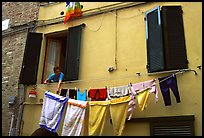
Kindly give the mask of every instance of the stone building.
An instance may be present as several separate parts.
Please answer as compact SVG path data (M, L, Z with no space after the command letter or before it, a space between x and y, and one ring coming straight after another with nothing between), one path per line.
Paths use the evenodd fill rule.
M30 31L35 31L35 21L37 21L38 12L39 8L39 2L2 2L2 23L9 18L9 27L4 30L2 28L2 136L11 135L15 135L17 128L17 124L18 112L22 104L20 104L21 98L20 86L18 86L18 81L22 63L25 45L26 43L27 33Z

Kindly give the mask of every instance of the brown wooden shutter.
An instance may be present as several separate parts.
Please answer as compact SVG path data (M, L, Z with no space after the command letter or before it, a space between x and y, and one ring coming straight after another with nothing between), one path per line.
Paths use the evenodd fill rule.
M37 79L37 75L39 60L41 46L42 38L42 33L35 33L29 32L27 36L26 44L24 54L22 66L20 75L19 79L19 83L22 84L28 84L26 85L32 84L36 84Z
M182 14L182 10L181 6L162 6L161 10L162 18L163 31L164 41L165 58L165 62L166 70L180 69L184 69L188 68L188 63L187 59L185 42L184 31Z

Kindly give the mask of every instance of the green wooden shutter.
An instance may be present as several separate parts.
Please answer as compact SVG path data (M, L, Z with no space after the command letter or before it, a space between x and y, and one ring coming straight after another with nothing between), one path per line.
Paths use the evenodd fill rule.
M164 39L164 48L166 57L165 60L166 66L166 70L180 69L184 69L188 68L188 64L187 59L185 42L184 31L182 14L182 10L181 6L162 6L161 11L162 16L162 20Z
M37 75L39 60L41 46L42 38L42 33L35 33L29 32L27 36L26 44L24 54L22 66L20 75L19 79L19 83L22 84L28 84L26 85L32 84L36 84L37 79Z
M84 24L81 25L69 28L68 31L67 46L66 51L65 64L64 77L64 81L69 81L78 80L79 68L80 57L80 53L81 39L82 29L84 26Z
M160 10L160 6L152 10L147 12L145 18L146 16L146 33L147 51L147 65L148 71L149 73L163 70L164 68L164 61L163 44L162 30L161 21Z

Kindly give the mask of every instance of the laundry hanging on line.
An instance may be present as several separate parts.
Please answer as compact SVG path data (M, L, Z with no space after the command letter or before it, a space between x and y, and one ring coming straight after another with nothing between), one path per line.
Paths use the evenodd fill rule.
M165 106L170 106L171 104L170 93L170 89L171 89L176 99L176 102L179 103L181 102L178 88L177 83L176 75L174 74L172 75L171 75L159 78L158 79L160 83L158 84L160 84L160 88L163 98Z
M40 122L39 124L41 128L44 128L50 131L55 132L57 132L56 131L61 120L65 105L68 100L66 97L63 97L56 94L49 92L51 91L46 91L44 97L42 109L40 120Z
M142 111L145 109L149 94L153 93L156 94L155 99L156 102L158 102L158 89L156 86L156 79L151 80L138 83L125 86L113 87L108 89L106 88L103 90L106 90L106 97L105 101L96 101L99 102L105 102L109 103L112 100L127 96L125 95L129 95L130 96L130 100L127 102L129 102L126 107L127 107L127 110L126 117L130 120L134 111L136 103L131 103L131 100L135 99L137 102L139 106L139 110ZM175 79L176 75L175 74L164 77L158 78L160 87L162 93L165 93L164 91L162 92L163 86L161 86L162 82L165 83L167 83L173 79L174 80L174 84L171 84L167 87L172 89L172 87L171 85L174 85L178 89L177 85L177 81L175 81L176 77ZM77 93L76 89L68 89L68 97L71 97L70 100L73 99L77 98ZM103 129L98 129L101 131L96 130L92 130L90 134L91 135L97 134L101 135ZM44 125L45 128L51 131L56 131L58 125L54 125L56 126L54 128L52 123L52 126L53 128L46 127L46 125ZM178 91L176 91L177 93L177 101L179 104L180 97ZM118 92L119 88L122 88L123 91L119 94L117 93L114 95L115 92ZM170 104L168 102L166 105L166 102L170 99L164 99L165 105L165 106ZM110 94L112 96L111 100L108 99L108 95L112 92L112 95ZM87 102L90 108L91 106L91 102L95 102L93 101L87 101ZM120 135L122 133L120 132L115 132L116 135ZM74 96L71 96L71 91L75 92ZM43 127L42 123L45 119L43 120L41 117L41 126ZM103 89L104 88L99 88L101 89L95 89L95 94L97 90ZM57 123L61 122L59 118ZM175 93L175 89L173 92L173 93ZM61 113L57 112L59 113L57 114L63 114ZM95 100L99 100L101 99L97 99ZM169 91L168 89L167 94ZM69 101L68 98L67 101ZM79 101L79 100L80 99L76 100ZM106 105L111 105L109 104L108 104ZM46 108L46 107L47 106L43 107ZM51 110L51 108L48 109ZM104 126L102 125L101 125L99 126ZM103 120L102 123L103 125ZM90 102L90 106L89 104Z
M68 105L66 113L64 122L61 136L80 136L81 134L84 123L85 118L85 114L87 103L87 101L73 100L75 99L69 99L68 101Z

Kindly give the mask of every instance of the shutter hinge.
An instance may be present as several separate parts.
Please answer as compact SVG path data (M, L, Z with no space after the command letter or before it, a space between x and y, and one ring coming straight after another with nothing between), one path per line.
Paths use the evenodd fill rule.
M146 17L144 17L144 21L146 21Z
M180 13L183 14L183 10L184 9L180 8Z
M149 65L146 65L146 68L149 69Z

